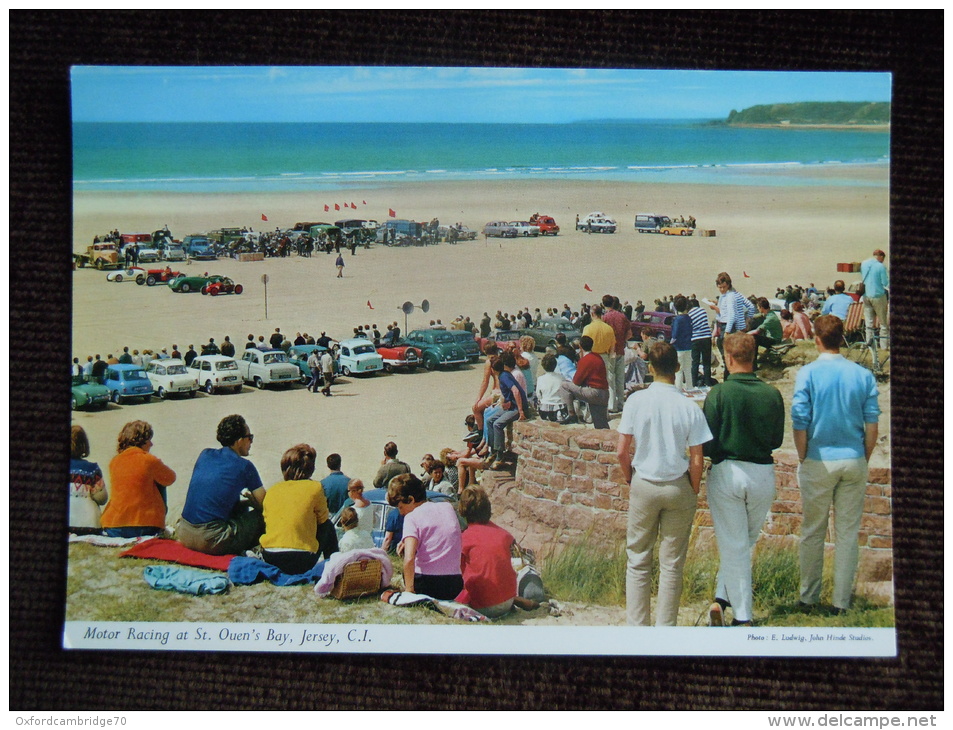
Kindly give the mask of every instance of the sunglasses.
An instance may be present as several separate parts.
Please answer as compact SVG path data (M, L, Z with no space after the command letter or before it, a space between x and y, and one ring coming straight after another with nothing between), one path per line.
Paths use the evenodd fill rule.
M254 439L254 435L252 433L248 433L243 437L248 439L250 443L252 443Z

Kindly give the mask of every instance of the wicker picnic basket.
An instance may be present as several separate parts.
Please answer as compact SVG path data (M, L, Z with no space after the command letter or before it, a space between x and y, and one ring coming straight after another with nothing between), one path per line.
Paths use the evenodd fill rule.
M353 562L346 565L341 574L336 577L333 588L330 593L332 597L342 600L362 597L379 591L381 586L382 568L380 561L366 559L359 561Z

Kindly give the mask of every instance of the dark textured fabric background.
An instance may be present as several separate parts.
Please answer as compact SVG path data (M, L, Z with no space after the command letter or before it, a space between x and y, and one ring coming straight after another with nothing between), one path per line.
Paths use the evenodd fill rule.
M525 708L552 709L934 709L942 707L942 348L941 306L942 224L942 13L865 12L811 13L478 12L411 15L395 11L340 13L10 12L11 361L10 709L408 709ZM890 265L894 309L893 476L897 624L900 653L897 659L778 659L396 656L67 652L60 648L64 606L66 545L63 535L69 413L65 372L70 352L71 206L69 68L72 64L213 65L271 64L552 66L887 71L894 72Z

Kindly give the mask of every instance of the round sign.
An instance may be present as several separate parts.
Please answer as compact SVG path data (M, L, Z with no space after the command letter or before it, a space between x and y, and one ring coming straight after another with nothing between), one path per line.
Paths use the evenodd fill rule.
M403 304L401 308L404 313L410 315L414 310L414 306L409 300Z
M261 279L262 284L267 284L269 280L269 278L267 274L262 274Z
M428 313L430 306L429 301L425 299L421 304L421 308L424 313Z

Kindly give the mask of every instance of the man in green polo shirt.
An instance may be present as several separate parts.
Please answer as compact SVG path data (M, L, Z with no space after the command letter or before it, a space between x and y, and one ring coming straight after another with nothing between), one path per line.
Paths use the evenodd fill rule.
M770 304L766 298L762 297L757 300L757 306L762 320L760 325L752 331L756 345L753 366L753 370L757 370L757 361L758 347L765 347L769 348L781 342L783 338L783 331L782 324L776 312L771 309Z
M707 482L707 496L718 547L720 560L715 601L710 608L710 626L724 626L724 610L730 606L734 613L733 625L750 625L752 620L752 553L763 523L775 497L775 479L772 452L782 444L784 433L784 405L780 391L757 378L752 371L756 347L755 338L749 333L731 333L724 338L725 364L729 374L724 382L713 386L704 403L704 411L713 439L704 445L704 454L711 459L712 465Z

